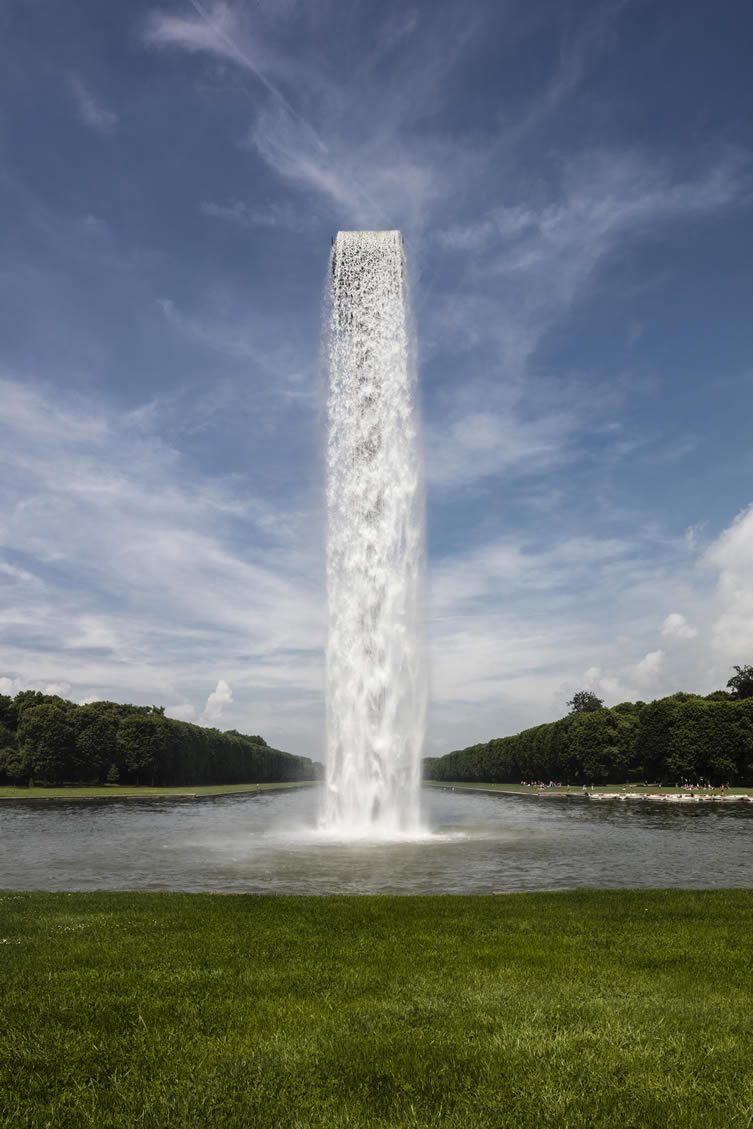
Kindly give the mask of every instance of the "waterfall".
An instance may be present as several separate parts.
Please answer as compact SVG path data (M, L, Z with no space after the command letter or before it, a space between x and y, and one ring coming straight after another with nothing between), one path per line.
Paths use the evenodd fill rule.
M420 830L420 783L427 700L426 663L423 635L424 497L416 399L416 358L409 307L403 240L398 230L338 232L331 255L331 299L328 312L329 388L327 568L328 633L327 654L327 767L323 825L326 830L357 837L415 833Z

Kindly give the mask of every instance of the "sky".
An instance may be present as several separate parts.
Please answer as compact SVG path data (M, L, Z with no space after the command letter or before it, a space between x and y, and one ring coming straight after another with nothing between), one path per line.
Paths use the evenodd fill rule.
M325 616L323 466L327 382L321 362L321 321L331 235L341 228L401 228L405 238L419 346L421 407L428 488L428 623L433 701L426 752L434 755L562 716L575 689L590 688L609 703L724 687L734 664L753 663L753 138L750 4L667 0L434 0L413 5L361 0L183 0L160 4L0 0L0 693L35 687L82 702L103 698L164 706L170 716L263 735L275 746L322 759Z

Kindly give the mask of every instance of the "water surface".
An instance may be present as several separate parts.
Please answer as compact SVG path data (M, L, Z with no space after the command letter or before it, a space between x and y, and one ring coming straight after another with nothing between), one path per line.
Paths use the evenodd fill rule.
M412 840L377 843L349 843L320 837L316 829L321 794L316 789L200 798L20 803L0 802L0 888L59 890L172 890L294 894L357 893L481 893L585 887L753 887L753 805L685 805L595 802L582 799L478 794L425 789L422 798L431 835Z

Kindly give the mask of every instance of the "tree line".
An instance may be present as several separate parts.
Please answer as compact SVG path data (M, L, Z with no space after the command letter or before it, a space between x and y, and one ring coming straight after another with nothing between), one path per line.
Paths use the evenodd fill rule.
M225 732L167 718L163 707L126 705L108 701L77 705L58 696L23 690L13 698L0 694L0 782L15 784L133 783L159 786L272 782L316 779L318 767L311 759L272 749L261 736L244 735L234 730Z
M496 739L424 761L425 777L432 780L503 782L553 780L568 783L616 783L646 781L671 784L681 782L753 785L753 667L734 667L737 673L728 684L729 689L704 696L680 692L652 702L624 702L608 709L591 691L580 691L570 703L572 712L559 720L527 729L516 735Z

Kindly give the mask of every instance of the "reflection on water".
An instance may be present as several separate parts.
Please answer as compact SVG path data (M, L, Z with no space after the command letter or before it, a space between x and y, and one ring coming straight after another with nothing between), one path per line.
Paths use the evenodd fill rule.
M0 803L0 888L63 890L117 889L250 892L255 893L487 893L491 891L605 887L670 886L700 887L753 886L753 805L679 805L596 803L585 800L484 795L426 789L422 798L431 835L383 843L345 842L316 832L320 796L314 788L297 791L172 800Z

